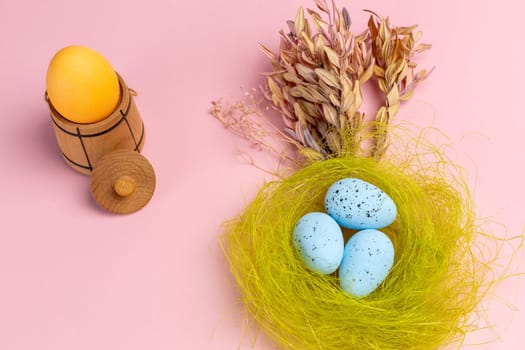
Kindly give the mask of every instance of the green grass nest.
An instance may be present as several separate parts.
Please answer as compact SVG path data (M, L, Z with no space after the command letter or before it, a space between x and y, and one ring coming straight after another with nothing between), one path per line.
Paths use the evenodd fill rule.
M462 343L466 333L476 327L471 315L486 292L488 265L482 261L477 238L479 233L472 201L466 185L456 176L451 176L448 165L427 166L417 162L399 162L395 164L388 161L348 157L315 162L283 180L267 183L244 211L236 218L228 223L223 246L234 276L239 286L249 319L256 320L261 329L285 349L434 349ZM382 230L391 238L395 248L395 261L392 270L380 287L370 295L361 299L351 297L341 290L337 274L321 275L309 272L297 256L292 243L292 233L295 224L302 215L312 211L324 211L324 195L329 186L335 181L346 177L356 177L374 184L390 195L397 205L398 215L395 222ZM347 229L344 233L346 242L353 232Z

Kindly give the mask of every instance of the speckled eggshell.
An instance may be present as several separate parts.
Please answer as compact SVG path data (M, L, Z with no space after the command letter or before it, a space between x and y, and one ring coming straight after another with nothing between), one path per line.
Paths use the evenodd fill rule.
M348 294L358 298L365 297L371 293L384 281L393 265L394 259L394 247L389 237L380 231L371 229L367 229L358 232L351 237L345 246L343 259L339 271L339 276L341 288Z
M342 226L346 228L358 230L367 229L379 229L387 226L395 220L397 213L397 209L395 203L387 194L377 187L360 179L354 178L346 178L337 181L330 186L325 196L325 206L327 213L331 216Z
M341 229L335 220L325 213L317 212L312 212L301 217L295 226L293 233L293 244L298 254L305 265L311 270L321 274L329 274L337 270L342 260L344 249L344 240Z

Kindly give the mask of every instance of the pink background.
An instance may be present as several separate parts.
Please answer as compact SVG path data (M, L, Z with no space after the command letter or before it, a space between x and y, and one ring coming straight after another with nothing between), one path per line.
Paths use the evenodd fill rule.
M275 49L278 42L277 32L295 13L298 5L312 7L314 2L294 0L153 1L61 0L35 1L0 0L0 103L3 121L0 131L0 196L0 349L226 349L250 349L250 340L243 335L239 295L217 243L221 222L235 215L252 197L268 175L243 162L237 151L248 149L246 144L226 131L207 114L210 101L223 96L240 97L240 84L250 88L260 83L259 72L269 69L266 59L255 47L259 41ZM435 47L418 58L423 67L437 66L429 80L419 87L412 101L404 105L398 119L437 127L450 136L458 157L465 165L480 214L505 224L509 235L522 234L524 222L525 137L524 94L523 7L519 1L418 1L340 0L349 7L357 31L361 31L368 16L360 11L366 7L388 16L397 25L420 24L424 40ZM157 191L147 208L130 216L107 215L90 199L88 178L71 170L60 157L43 98L45 73L49 60L59 48L73 43L91 46L103 54L139 94L136 100L146 125L147 137L144 154L152 163L158 176ZM501 338L476 349L524 349L524 312L512 312L503 304L508 302L523 310L525 303L516 279L502 284L490 299L490 322L496 323L496 334L469 335L469 343L481 342L492 336ZM254 349L274 349L272 343L260 336ZM494 233L503 234L505 229L493 224Z

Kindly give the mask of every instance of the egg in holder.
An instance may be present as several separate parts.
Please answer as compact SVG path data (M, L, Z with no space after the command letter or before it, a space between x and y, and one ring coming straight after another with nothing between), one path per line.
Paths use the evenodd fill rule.
M118 78L120 96L116 107L110 115L98 121L90 123L79 123L66 118L58 112L46 92L46 101L49 107L52 124L62 156L68 165L75 170L83 174L91 175L91 192L97 203L110 212L121 214L126 214L134 212L145 206L153 195L156 181L154 171L148 160L141 153L145 140L144 124L134 101L135 91L129 89L121 76L115 73Z
M479 304L497 278L493 270L496 259L485 252L470 193L458 166L420 137L389 138L389 122L399 109L401 100L407 100L427 74L423 71L415 72L414 54L427 49L430 45L416 45L419 34L413 33L414 27L392 27L387 19L372 13L367 30L355 37L350 31L350 18L347 10L335 8L332 14L325 0L314 0L319 12L308 10L313 26L300 8L294 21L288 21L288 31L281 31L281 46L278 54L261 47L272 62L273 72L267 74L266 97L282 115L285 129L276 134L297 149L295 156L297 168L293 174L265 184L246 208L236 217L226 223L222 245L245 306L247 325L253 327L254 323L283 349L320 349L329 350L352 349L434 349L460 346L468 332L481 328L476 313ZM349 178L368 183L388 195L398 210L377 227L346 225L344 217L338 217L326 202L327 193L333 184ZM265 139L257 136L270 133L259 120L265 115L251 103L254 99L229 107L214 101L211 114L226 126L253 142L268 146ZM342 242L347 242L365 256L388 251L380 281L364 292L354 291L352 277L343 282L343 274L361 278L375 278L366 267L343 266L348 252L341 253ZM362 100L361 87L373 83L385 99L372 122L368 125L359 111ZM305 216L319 226L305 233L294 231ZM325 234L328 229L333 230L325 242L316 241L316 245L302 245L297 240L321 238L315 234ZM334 256L321 257L315 253L320 244L333 245ZM360 249L354 241L363 237L378 242ZM325 215L327 211L342 226L338 227ZM386 147L394 142L402 147ZM318 257L324 260L318 264L313 263Z

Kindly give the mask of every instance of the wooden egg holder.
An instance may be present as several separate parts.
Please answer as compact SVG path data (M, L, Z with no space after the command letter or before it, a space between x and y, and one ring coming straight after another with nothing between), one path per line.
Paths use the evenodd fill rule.
M49 106L52 123L57 141L64 159L73 169L81 173L91 175L91 192L97 202L103 207L111 212L123 214L130 213L140 209L148 203L153 194L155 186L155 175L150 163L140 153L143 147L145 139L144 125L134 101L135 92L128 88L122 77L118 75L120 86L120 99L116 108L108 117L95 123L83 124L73 122L63 117L53 106L46 93L46 100Z

